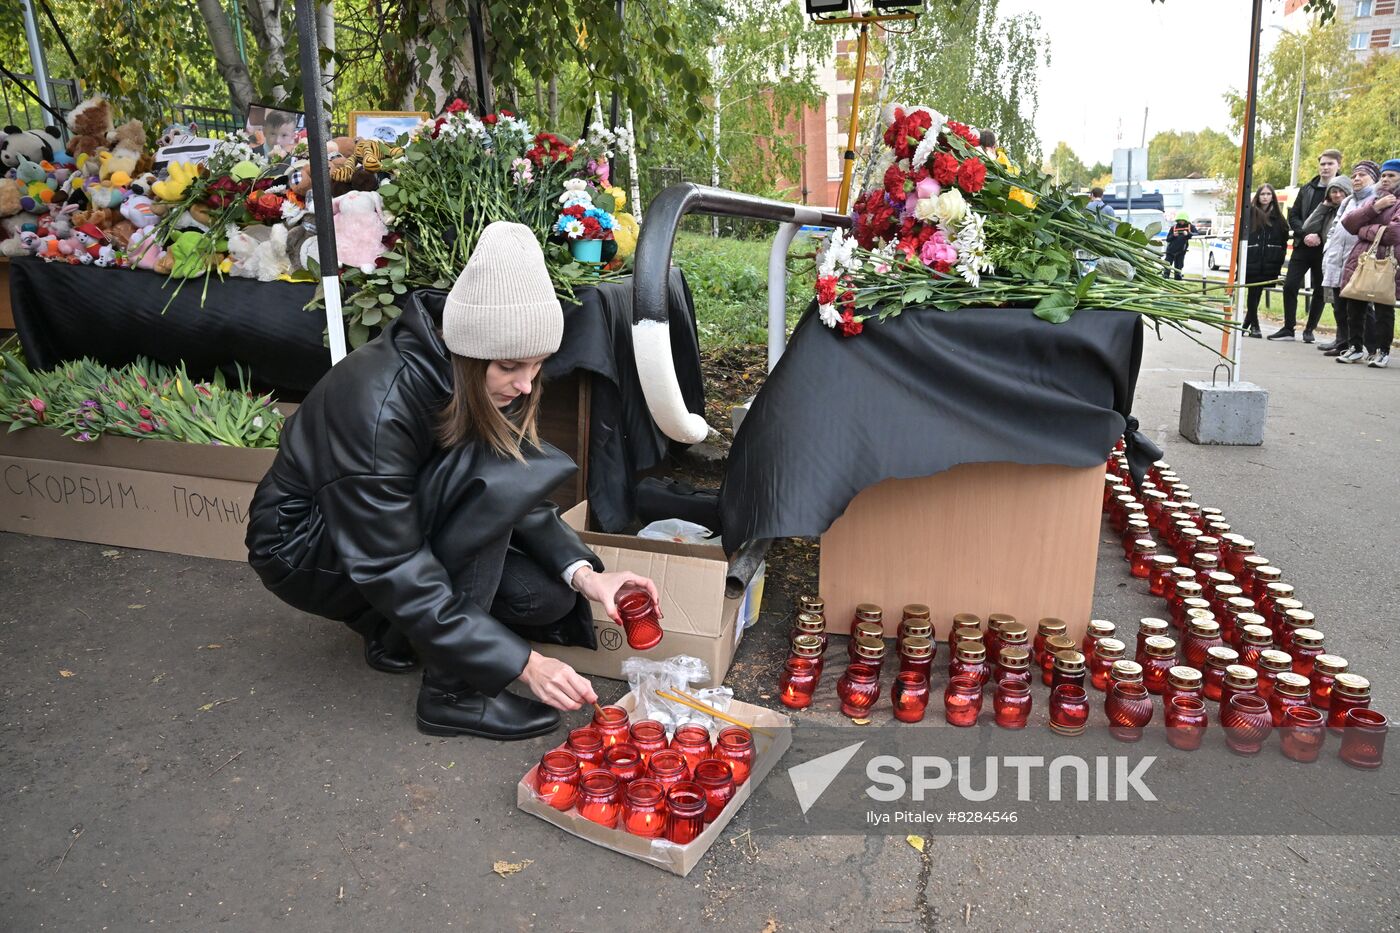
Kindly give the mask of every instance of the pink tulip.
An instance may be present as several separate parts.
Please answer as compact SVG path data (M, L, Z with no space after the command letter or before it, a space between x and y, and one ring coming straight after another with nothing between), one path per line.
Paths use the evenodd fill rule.
M47 405L44 401L36 397L29 400L28 404L31 408L38 416L41 421L45 418Z

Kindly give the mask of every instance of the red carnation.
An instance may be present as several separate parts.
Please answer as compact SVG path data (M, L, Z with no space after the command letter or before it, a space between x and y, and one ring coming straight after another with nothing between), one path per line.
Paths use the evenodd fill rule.
M887 170L883 179L884 190L894 201L903 201L907 194L905 184L907 176L897 165L891 165Z
M513 118L515 114L511 111L505 110L498 111L502 117L506 117Z
M836 289L837 281L835 276L825 275L827 276L819 276L817 280L817 299L819 304L833 304L836 299Z
M884 142L892 148L897 148L899 138L902 134L902 125L904 121L904 113L902 108L896 107L894 111L894 115L890 125L887 128L883 136Z
M980 146L980 136L972 130L968 125L955 121L948 121L948 127L953 133L975 147Z
M462 99L457 98L447 105L446 112L456 114L470 111L468 105Z
M846 309L841 316L841 320L839 325L842 336L849 337L859 335L863 330L863 322L856 320L852 311Z
M957 177L959 170L959 163L956 157L946 152L937 152L934 157L932 167L932 178L941 186L947 186L952 184Z
M986 177L986 168L979 158L969 158L962 163L957 172L957 181L962 190L970 194L977 193L983 188Z
M499 118L497 114L486 114L481 119L483 124L490 126L490 125L494 125L498 122Z
M905 122L903 133L906 144L912 153L932 125L932 119L927 111L919 110L909 115Z

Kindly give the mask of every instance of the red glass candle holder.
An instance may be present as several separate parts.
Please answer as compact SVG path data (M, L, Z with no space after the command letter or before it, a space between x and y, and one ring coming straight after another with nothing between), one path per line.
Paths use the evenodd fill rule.
M1131 576L1140 579L1150 579L1152 568L1152 559L1155 555L1156 545L1154 541L1143 539L1133 541L1133 547L1130 570Z
M988 665L986 652L982 645L969 641L959 642L949 669L950 677L965 676L972 676L977 678L980 685L984 686L990 680L990 669Z
M1153 705L1150 695L1142 684L1121 683L1113 685L1105 701L1105 713L1108 719L1110 733L1115 739L1125 742L1135 742L1141 739L1143 731L1153 716Z
M1335 676L1347 670L1348 664L1346 659L1336 655L1324 654L1315 658L1310 680L1310 701L1313 706L1326 712L1330 707Z
M1345 724L1345 717L1350 710L1368 708L1371 702L1370 684L1367 678L1347 672L1336 675L1331 694L1327 722L1328 728L1335 732L1340 732Z
M924 717L929 698L929 684L927 676L919 671L902 671L896 676L891 694L894 718L899 721L909 723L921 721Z
M1192 751L1200 747L1208 722L1208 718L1204 703L1199 697L1183 694L1167 698L1164 716L1168 743L1179 750Z
M591 725L602 735L604 748L627 741L629 734L629 717L627 711L621 707L612 705L595 708Z
M1234 695L1221 709L1221 723L1229 749L1236 754L1246 756L1258 754L1273 728L1272 719L1265 701L1253 694Z
M1176 666L1176 652L1177 648L1175 640L1168 637L1155 635L1146 639L1142 660L1138 662L1143 666L1143 683L1150 694L1160 695L1165 692L1169 675L1172 668Z
M648 592L640 590L633 590L621 596L617 601L617 609L621 619L629 647L635 650L647 650L653 648L661 642L663 635L658 608Z
M1291 643L1289 651L1292 657L1292 670L1300 675L1311 678L1318 658L1326 653L1324 635L1315 629L1296 629L1291 634Z
M703 831L708 801L704 788L693 781L681 781L668 789L666 793L667 819L666 837L670 842L681 845L690 843Z
M1092 688L1104 692L1108 686L1109 672L1114 662L1122 659L1126 648L1123 642L1115 638L1099 638L1092 646L1092 655L1088 657L1089 678Z
M1028 649L1016 646L1003 648L993 673L993 681L998 684L1007 679L1019 680L1029 686L1031 684L1030 655Z
M1205 665L1208 651L1211 647L1223 646L1224 643L1219 634L1219 625L1211 620L1200 619L1190 625L1183 640L1182 649L1183 656L1187 663L1199 669Z
M620 743L607 749L603 756L606 769L616 776L624 787L644 774L646 765L643 761L639 748L630 743Z
M900 672L918 672L923 674L927 680L931 680L933 664L936 652L936 644L929 636L908 635L900 648Z
M1152 558L1148 590L1150 595L1164 598L1169 594L1172 583L1172 569L1176 567L1179 562L1174 556L1162 554L1154 554Z
M1275 679L1274 688L1266 700L1269 706L1273 723L1276 727L1283 725L1288 709L1298 707L1309 706L1309 694L1310 686L1307 678L1288 672L1281 672Z
M882 622L869 618L860 618L859 613L857 619L853 624L850 630L847 645L848 660L852 663L861 663L861 657L857 651L858 643L861 638L872 638L883 642L883 626Z
M1065 651L1056 654L1051 682L1052 690L1064 685L1084 687L1086 679L1086 660L1084 655L1077 651Z
M1166 686L1163 692L1164 704L1169 704L1172 698L1176 696L1190 696L1204 700L1203 685L1203 678L1201 672L1188 666L1179 665L1169 670Z
M706 801L706 807L703 818L706 823L714 822L736 793L736 784L732 771L724 761L714 758L699 762L692 780L704 790Z
M1032 644L1031 659L1033 664L1042 667L1046 664L1047 642L1049 638L1057 636L1065 636L1068 626L1060 619L1048 617L1040 620Z
M573 807L577 799L580 779L580 768L578 758L565 748L549 751L542 757L536 772L535 791L542 801L557 810L568 811Z
M821 652L824 654L829 644L829 635L826 630L824 617L818 614L807 612L800 612L797 617L793 628L789 636L790 643L796 638L805 635L815 637L818 641Z
M1340 758L1351 767L1373 771L1382 765L1385 740L1388 730L1388 719L1381 713L1372 709L1352 708L1345 715L1342 743L1339 752Z
M1281 745L1282 754L1289 759L1304 763L1310 763L1316 761L1326 740L1325 715L1309 705L1287 707L1280 725Z
M1243 694L1259 696L1257 685L1257 672L1252 668L1239 664L1231 664L1226 669L1226 675L1222 683L1220 700L1221 706L1227 705L1231 697Z
M630 730L630 744L637 748L644 766L649 766L650 757L656 752L667 748L667 736L664 726L659 722L652 720L641 720L632 724Z
M971 727L975 724L982 708L983 696L982 686L975 676L957 676L951 678L945 689L944 695L945 707L945 720L950 725L960 727Z
M1086 660L1092 657L1095 643L1100 639L1106 637L1111 638L1116 636L1116 627L1113 622L1106 620L1090 620L1085 633L1078 647L1078 651L1085 656Z
M631 782L625 789L622 810L622 823L628 833L645 838L661 838L665 835L667 820L665 801L665 790L654 780L643 778Z
M1000 727L1008 729L1024 729L1027 725L1032 704L1029 681L1013 678L1007 678L998 682L994 695L994 711L996 724Z
M1082 686L1066 683L1052 688L1049 707L1050 728L1058 734L1069 736L1081 735L1085 730L1089 714L1089 705L1087 695Z
M728 765L732 773L736 786L741 786L747 781L751 772L755 756L755 750L752 736L748 729L737 726L729 726L719 732L714 746L713 759L721 761Z
M669 747L683 755L689 772L693 773L695 767L698 762L711 756L712 747L708 729L700 725L692 723L678 726L673 734Z
M685 757L678 751L668 748L653 753L648 764L647 776L666 790L680 782L688 780L690 776Z
M803 709L810 706L818 682L814 661L802 658L789 658L786 662L784 671L779 680L779 700L784 706L794 709Z
M879 693L878 672L876 668L863 664L852 664L837 682L837 692L841 702L841 710L843 714L854 719L866 718L875 704Z
M588 726L571 730L564 746L575 755L579 763L581 773L604 767L603 761L604 741L602 733L594 727Z
M812 663L812 673L816 679L820 679L824 666L824 652L821 641L817 636L805 634L796 636L791 639L790 646L789 658L806 660Z
M1146 656L1147 640L1154 637L1170 637L1170 625L1166 620L1155 618L1142 618L1139 623L1133 659L1142 664ZM1173 639L1173 648L1176 643Z
M607 770L598 770L585 775L581 780L578 793L578 814L588 820L609 828L616 827L622 808L622 786L616 775Z
M1064 635L1056 635L1050 637L1046 640L1045 651L1040 661L1042 673L1042 682L1050 687L1053 683L1056 657L1061 653L1075 650L1075 644L1072 639Z

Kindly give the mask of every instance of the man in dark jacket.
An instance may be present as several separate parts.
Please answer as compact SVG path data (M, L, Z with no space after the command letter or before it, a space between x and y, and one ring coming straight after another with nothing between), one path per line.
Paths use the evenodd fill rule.
M1195 231L1186 212L1182 211L1177 214L1175 221L1166 234L1165 259L1169 266L1174 268L1175 279L1181 280L1183 276L1183 268L1190 240Z
M1324 299L1322 284L1322 267L1323 249L1320 237L1316 234L1306 234L1302 228L1309 215L1326 198L1326 190L1340 168L1341 153L1333 148L1322 151L1318 159L1319 173L1299 189L1289 209L1288 220L1293 246L1283 289L1283 300L1285 320L1283 327L1267 338L1271 340L1294 340L1297 314L1298 294L1305 274L1309 274L1310 291L1309 302L1309 320L1315 321L1320 316ZM1314 343L1313 330L1305 329L1303 337L1305 343Z

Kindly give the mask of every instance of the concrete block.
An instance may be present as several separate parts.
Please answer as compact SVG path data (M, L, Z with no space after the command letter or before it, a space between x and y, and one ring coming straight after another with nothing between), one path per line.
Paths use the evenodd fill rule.
M1179 433L1195 444L1258 446L1262 444L1268 405L1268 391L1253 383L1239 382L1230 384L1205 381L1184 381L1180 410Z

